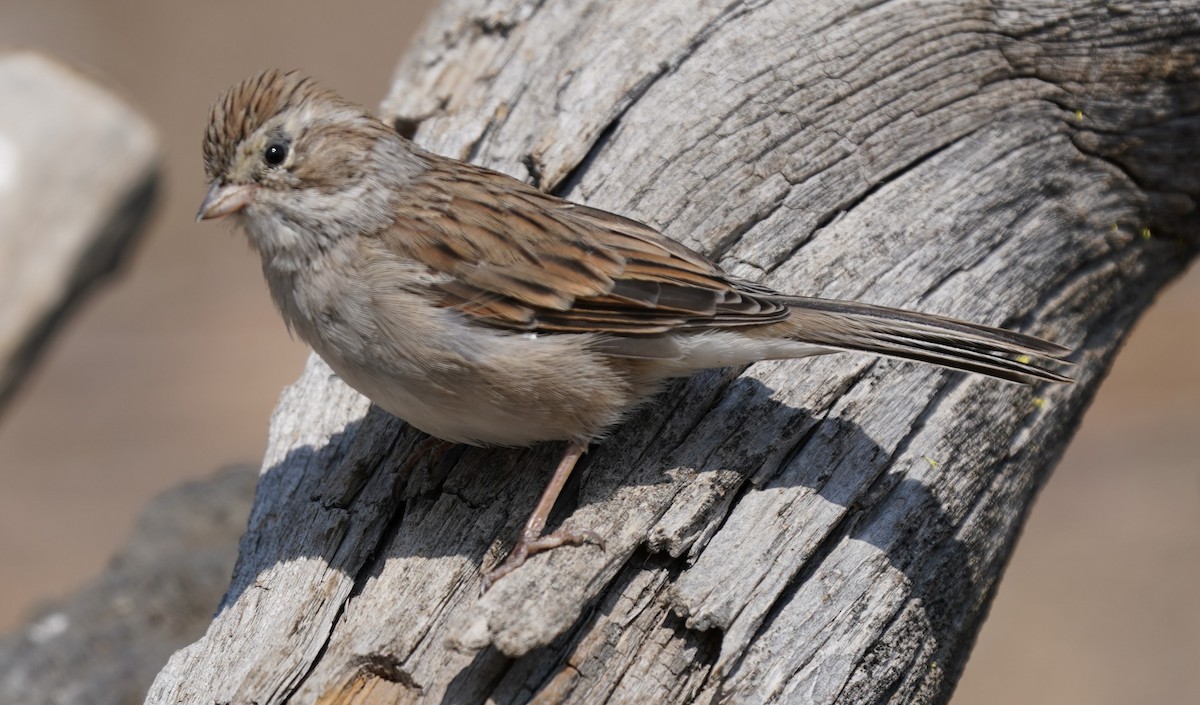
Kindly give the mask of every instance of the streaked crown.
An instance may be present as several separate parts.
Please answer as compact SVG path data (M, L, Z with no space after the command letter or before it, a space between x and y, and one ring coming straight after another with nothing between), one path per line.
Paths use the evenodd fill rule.
M273 117L306 101L317 100L343 106L351 105L335 93L320 87L310 78L296 71L285 72L275 69L269 69L242 81L224 92L212 106L209 124L204 137L203 152L207 178L211 182L226 173L241 142Z

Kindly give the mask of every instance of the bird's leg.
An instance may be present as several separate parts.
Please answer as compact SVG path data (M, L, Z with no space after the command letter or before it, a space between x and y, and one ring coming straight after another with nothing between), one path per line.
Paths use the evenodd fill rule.
M407 477L423 459L440 455L456 444L431 436L427 436L419 442L409 454L401 468L400 476Z
M594 531L563 528L549 534L542 534L553 506L578 460L586 450L586 445L571 440L532 513L529 517L518 541L505 561L499 566L485 574L483 586L485 590L497 581L523 565L528 557L564 545L597 544L603 551L604 539Z

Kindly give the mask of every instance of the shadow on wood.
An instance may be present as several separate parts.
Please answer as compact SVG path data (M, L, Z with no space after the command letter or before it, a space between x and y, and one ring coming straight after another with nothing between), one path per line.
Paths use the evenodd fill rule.
M1077 348L1077 385L1024 387L896 362L846 355L703 374L672 387L593 452L555 521L596 529L609 539L606 553L587 546L542 554L479 598L479 570L500 560L552 465L554 447L509 452L459 449L404 479L395 474L419 436L369 406L315 360L277 408L260 491L231 591L205 639L175 655L147 702L654 702L943 702L948 699L1031 502L1064 448L1126 332L1156 293L1195 256L1199 186L1190 174L1200 95L1200 6L1145 2L1120 9L1094 3L843 6L782 0L726 5L699 2L550 4L447 2L403 62L383 113L431 149L517 174L575 200L644 220L745 276L786 292L898 305L1023 330Z

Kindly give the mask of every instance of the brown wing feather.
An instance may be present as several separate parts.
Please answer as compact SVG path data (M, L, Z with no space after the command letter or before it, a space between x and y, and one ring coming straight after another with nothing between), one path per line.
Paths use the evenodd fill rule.
M742 288L703 257L645 225L617 215L565 201L495 172L423 153L430 167L423 177L441 198L418 203L401 202L395 228L385 235L389 248L453 278L440 286L443 302L486 324L524 330L554 332L607 332L624 335L654 335L678 329L764 324L787 318L787 306L770 298L779 295L762 287Z

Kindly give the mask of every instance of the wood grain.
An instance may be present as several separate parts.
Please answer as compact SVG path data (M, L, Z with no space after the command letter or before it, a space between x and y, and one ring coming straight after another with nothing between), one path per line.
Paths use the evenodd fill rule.
M150 693L150 703L611 702L945 702L952 691L1032 500L1054 466L1128 330L1160 288L1186 266L1199 245L1195 207L1200 95L1200 3L817 3L798 0L556 3L448 0L405 56L383 112L428 148L527 178L545 189L648 222L744 275L785 291L897 305L1024 330L1077 348L1077 384L1022 387L911 364L845 355L706 373L675 385L589 454L553 521L599 530L609 544L545 553L479 597L480 572L502 559L554 462L557 446L498 452L463 447L406 463L419 437L345 388L315 359L277 408L256 506L230 591L206 638L175 656Z

